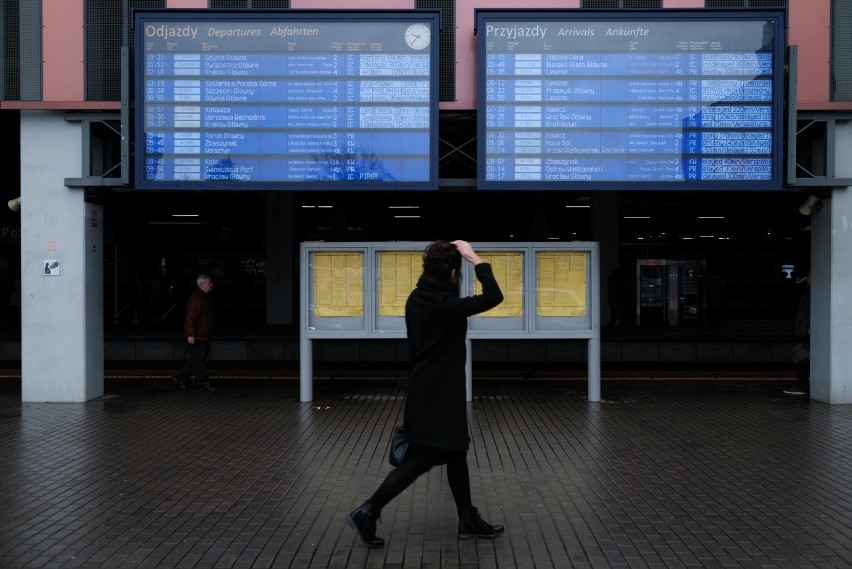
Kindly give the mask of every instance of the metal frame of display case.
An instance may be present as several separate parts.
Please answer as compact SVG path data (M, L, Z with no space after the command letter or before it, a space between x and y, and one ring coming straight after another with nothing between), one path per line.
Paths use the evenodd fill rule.
M485 242L473 244L476 250L485 260L503 260L495 270L507 300L490 313L469 317L466 369L467 400L472 401L472 372L471 339L544 339L587 340L588 366L588 401L600 401L600 288L598 244L591 242L552 243L506 243ZM422 272L421 257L428 242L362 243L355 242L325 243L306 242L300 248L300 401L313 401L313 339L402 339L406 337L404 318L404 302ZM472 265L464 263L461 296L475 294L475 278ZM382 274L381 258L384 253L410 253L394 259L399 264ZM579 259L572 253L580 253L584 262L582 272L567 270ZM539 271L539 263L546 261L551 265L548 271ZM506 282L510 274L520 278L520 282Z

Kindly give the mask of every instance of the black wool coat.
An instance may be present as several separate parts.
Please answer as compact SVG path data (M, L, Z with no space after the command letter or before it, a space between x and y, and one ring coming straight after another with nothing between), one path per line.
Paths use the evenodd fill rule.
M495 279L490 264L481 263L475 266L476 277L482 283L482 295L461 298L452 283L438 281L424 274L407 300L405 314L410 358L408 391L404 422L410 442L414 444L445 449L466 450L470 441L467 424L466 383L465 367L466 351L467 317L489 310L503 301L503 295Z

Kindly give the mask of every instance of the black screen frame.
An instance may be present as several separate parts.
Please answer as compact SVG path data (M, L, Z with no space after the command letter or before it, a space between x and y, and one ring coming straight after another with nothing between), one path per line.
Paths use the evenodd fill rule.
M429 191L438 189L438 126L440 42L440 10L216 10L190 9L134 10L134 67L132 75L134 80L133 118L135 151L134 164L134 188L144 190L328 190L332 191L387 190L406 190ZM391 27L416 23L427 23L432 29L432 39L427 49L420 53L429 53L429 99L428 103L429 127L428 154L428 179L406 180L317 180L313 179L293 180L249 181L230 179L203 180L151 179L145 175L146 158L153 155L146 154L146 114L144 58L146 54L143 29L147 24L164 25L188 22L203 25L207 23L226 25L233 22L235 27L255 23L290 25L340 23L352 26L367 24L387 24ZM370 46L366 45L363 53L370 53ZM232 49L216 53L235 53ZM342 54L359 53L343 50ZM211 104L201 100L200 105ZM202 80L212 79L203 75ZM202 53L200 48L193 53ZM279 107L286 107L285 101ZM200 128L205 132L210 128Z
M478 9L475 14L477 51L477 106L478 110L477 129L477 188L484 190L643 190L647 191L666 190L781 190L784 186L784 138L786 133L785 118L785 41L787 25L787 9L758 8L752 9L664 9L630 10ZM680 22L697 22L710 25L724 26L731 21L772 22L775 27L771 50L773 55L771 111L772 115L771 180L687 180L665 181L658 180L640 181L606 180L579 181L575 180L490 180L486 171L488 158L492 156L487 149L488 134L487 121L487 76L486 26L490 24L518 24L537 22L584 24L595 22L628 22L638 25L653 22L659 22L676 26ZM507 154L513 158L519 154Z

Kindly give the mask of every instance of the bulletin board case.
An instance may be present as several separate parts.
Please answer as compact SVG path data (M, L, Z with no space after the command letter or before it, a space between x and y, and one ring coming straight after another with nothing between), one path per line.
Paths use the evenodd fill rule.
M301 297L300 308L302 331L309 338L405 338L404 304L422 273L422 254L428 242L352 243L302 243L301 248ZM599 290L597 244L589 242L554 243L504 243L485 242L472 244L483 261L490 263L505 299L498 307L469 319L469 336L508 339L531 338L551 339L566 338L591 338L595 332ZM467 296L481 293L473 266L464 262L460 295Z
M468 319L468 341L479 339L543 339L588 340L589 401L600 401L600 289L598 244L593 242L555 242L513 243L484 242L471 244L484 261L490 263L505 300L497 307ZM300 399L311 402L313 376L312 339L401 339L406 337L404 312L407 299L422 274L422 254L429 242L346 242L334 243L304 242L300 249ZM478 295L481 291L472 264L463 263L460 296ZM467 400L472 400L471 349L467 347Z

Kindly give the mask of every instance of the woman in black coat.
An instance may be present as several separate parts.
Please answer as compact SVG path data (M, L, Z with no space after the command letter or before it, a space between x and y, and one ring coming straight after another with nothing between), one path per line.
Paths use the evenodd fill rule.
M360 536L369 547L382 547L385 541L375 535L376 523L382 508L424 473L434 466L446 464L448 481L459 513L458 538L495 537L503 532L503 526L485 523L471 502L467 455L470 440L467 425L466 378L465 374L467 317L489 310L502 302L503 296L489 264L483 262L466 241L437 241L427 247L423 257L424 272L407 301L405 313L410 358L409 381L404 423L410 445L406 460L390 473L372 497L347 517L348 524L358 530ZM462 258L472 263L483 290L481 295L461 298L459 292Z

